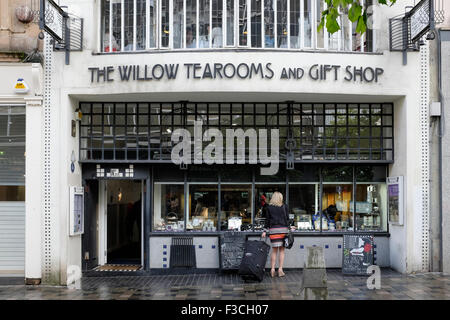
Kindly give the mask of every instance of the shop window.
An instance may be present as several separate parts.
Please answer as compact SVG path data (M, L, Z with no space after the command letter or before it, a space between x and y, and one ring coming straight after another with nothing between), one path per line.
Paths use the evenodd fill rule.
M189 206L186 229L188 231L206 231L213 232L218 230L218 188L217 184L189 184Z
M351 23L346 16L338 17L341 28L337 33L330 34L324 29L317 32L317 27L320 22L322 11L326 9L326 3L322 0L180 0L102 0L101 14L101 48L103 52L135 51L149 49L175 49L239 47L297 49L309 48L331 50L369 52L373 51L373 31L369 30L362 36L356 33L356 23ZM364 6L371 6L372 1L365 1ZM372 15L374 10L368 10L368 16Z
M197 7L197 1L195 0L186 0L186 38L185 36L186 41L185 45L187 49L197 48L197 19L196 14L197 10L196 5Z
M184 46L184 17L183 0L173 0L173 48L176 49L183 48Z
M25 186L0 186L0 201L25 201Z
M252 189L251 184L232 184L234 185L221 184L221 230L233 230L246 231L252 229Z
M291 220L298 231L320 231L320 225L314 223L317 219L319 211L319 183L311 184L305 184L289 183L289 204L288 206Z
M385 166L355 166L356 180L356 198L355 209L351 208L352 210L356 212L356 231L387 231L387 193L386 180L387 172Z
M251 0L251 34L251 46L257 48L261 48L262 35L261 32L262 23L261 6L261 0Z
M154 195L153 199L154 203L153 218L153 231L185 231L184 220L185 205L184 184L172 184L154 183Z
M254 229L255 231L259 231L263 229L265 224L266 219L266 215L265 206L269 204L271 199L274 192L280 192L283 196L284 201L286 201L286 184L281 184L255 184L255 206Z
M210 13L210 1L206 0L198 0L199 2L199 48L210 48L210 34L211 30Z
M353 222L353 213L350 207L352 203L353 191L353 186L351 182L349 183L340 183L338 184L324 183L322 187L322 215L317 214L313 219L313 222L315 230L330 231L354 231Z
M357 231L387 231L387 190L386 183L360 183L358 182L356 186L355 204L355 208L353 208L353 203L350 204L352 212L356 212L355 222Z

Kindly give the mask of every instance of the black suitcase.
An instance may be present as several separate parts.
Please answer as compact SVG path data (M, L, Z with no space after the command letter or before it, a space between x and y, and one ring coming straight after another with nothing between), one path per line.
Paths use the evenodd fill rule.
M265 271L265 267L270 247L265 241L247 241L245 244L245 248L244 255L241 262L238 274L245 280L256 280L261 282L263 279Z

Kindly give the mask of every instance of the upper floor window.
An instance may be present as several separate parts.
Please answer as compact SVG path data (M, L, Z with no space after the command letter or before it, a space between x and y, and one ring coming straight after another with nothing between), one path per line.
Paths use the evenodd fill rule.
M102 11L101 26L102 31L101 46L102 52L135 51L157 49L251 48L293 49L373 52L372 31L368 29L364 35L356 34L356 23L350 22L345 14L340 19L341 30L333 34L328 33L325 28L318 32L317 27L320 22L322 11L326 9L325 0L102 0ZM363 5L370 6L373 0L360 0Z

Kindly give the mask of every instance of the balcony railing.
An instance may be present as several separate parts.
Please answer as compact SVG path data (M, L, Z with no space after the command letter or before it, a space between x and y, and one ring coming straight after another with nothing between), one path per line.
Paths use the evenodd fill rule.
M373 52L371 29L362 35L356 33L356 24L349 21L346 15L338 18L341 30L331 35L325 28L319 32L317 28L321 18L321 12L327 8L324 0L101 0L101 52L114 52L156 50L194 50L228 48L256 48L275 49L348 51ZM370 5L372 1L361 0L361 4Z

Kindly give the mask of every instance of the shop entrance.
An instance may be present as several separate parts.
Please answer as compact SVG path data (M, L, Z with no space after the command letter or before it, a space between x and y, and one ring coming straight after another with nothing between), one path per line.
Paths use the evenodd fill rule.
M105 183L105 219L104 224L105 230L106 250L105 263L110 264L127 264L142 265L142 236L143 188L143 181L139 180L107 180Z

